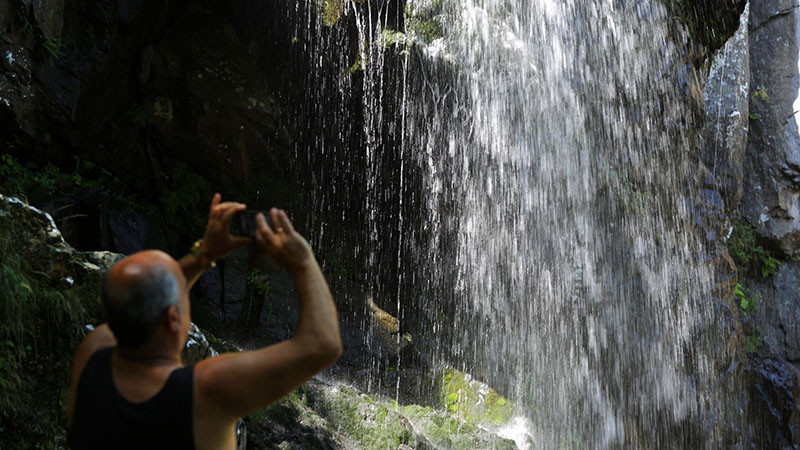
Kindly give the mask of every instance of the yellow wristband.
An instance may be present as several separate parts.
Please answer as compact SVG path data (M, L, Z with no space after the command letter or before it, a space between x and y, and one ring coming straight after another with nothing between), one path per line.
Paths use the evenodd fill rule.
M191 246L190 251L191 254L196 257L204 268L204 269L208 269L216 267L216 263L210 259L202 252L201 247L203 243L203 239L199 239Z

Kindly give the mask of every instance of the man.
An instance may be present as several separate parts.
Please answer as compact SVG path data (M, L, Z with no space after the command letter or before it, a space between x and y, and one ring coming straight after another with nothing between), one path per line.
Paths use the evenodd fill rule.
M207 228L203 239L193 246L193 253L177 261L160 251L139 252L117 263L108 273L104 293L104 305L109 320L87 336L76 351L68 407L71 445L77 449L156 449L235 449L235 421L279 399L334 362L342 352L336 309L324 278L307 241L295 231L284 211L273 208L270 212L274 230L267 223L263 215L258 214L256 238L234 237L229 232L232 217L246 205L230 202L223 203L217 193L212 200ZM205 269L234 249L250 243L256 244L286 268L294 277L303 310L293 339L255 351L225 354L205 360L192 367L183 367L180 356L187 339L190 322L189 290Z

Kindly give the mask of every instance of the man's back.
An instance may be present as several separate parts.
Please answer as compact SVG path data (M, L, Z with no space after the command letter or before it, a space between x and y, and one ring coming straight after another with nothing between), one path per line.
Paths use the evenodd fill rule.
M193 367L180 367L172 370L163 386L153 396L140 402L131 402L122 395L117 388L113 377L112 362L113 346L94 351L84 368L78 383L73 422L70 432L70 443L74 448L89 449L105 449L112 443L114 448L125 449L157 448L172 449L194 449L193 420Z

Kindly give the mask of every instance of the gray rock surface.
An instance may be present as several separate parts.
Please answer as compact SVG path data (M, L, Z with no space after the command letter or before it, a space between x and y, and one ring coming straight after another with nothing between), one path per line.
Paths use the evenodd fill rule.
M217 356L218 352L212 347L204 333L193 323L190 325L189 336L183 351L182 356L184 363L189 365L194 364L206 358Z
M783 252L789 255L794 254L800 246L800 134L797 129L800 118L796 113L800 106L797 100L800 86L800 74L798 70L798 58L800 54L800 13L798 0L769 0L751 4L750 38L751 70L750 138L744 166L745 182L742 210L747 220L767 237L776 241Z
M763 283L752 288L752 296L758 300L755 311L751 316L752 323L760 332L763 340L761 352L763 356L797 363L800 362L800 262L787 262L782 264L775 276L768 279Z
M713 62L703 93L706 122L703 132L703 162L711 171L726 205L735 207L741 201L743 186L743 172L742 167L747 143L749 108L750 60L748 23L750 14L748 4L741 16L739 28L734 35L718 52Z

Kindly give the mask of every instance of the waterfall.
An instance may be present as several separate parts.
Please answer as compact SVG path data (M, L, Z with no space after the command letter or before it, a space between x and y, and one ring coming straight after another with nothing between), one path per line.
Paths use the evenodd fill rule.
M694 221L692 180L697 169L692 163L694 121L688 106L693 99L685 84L684 42L662 3L654 1L457 0L449 1L410 0L418 21L437 21L443 30L410 58L407 110L408 122L404 151L424 171L423 235L413 251L427 282L418 305L433 320L423 341L435 344L437 358L479 375L514 399L518 414L530 424L531 441L543 447L664 447L721 444L723 437L716 427L733 406L726 401L714 360L723 341L714 339L713 273L707 263L705 241Z
M313 70L303 73L298 84L311 110L299 160L308 166L314 244L357 262L363 283L380 296L380 306L398 317L431 368L453 366L488 382L515 404L515 432L537 448L616 448L729 447L745 437L738 427L740 382L725 373L731 360L727 331L722 329L709 244L697 223L698 171L695 157L697 122L691 108L697 97L697 74L687 65L685 33L658 0L406 0L404 18L390 31L396 1L326 1L304 3L295 29ZM378 364L365 374L367 390L385 388ZM400 395L402 375L389 387Z

